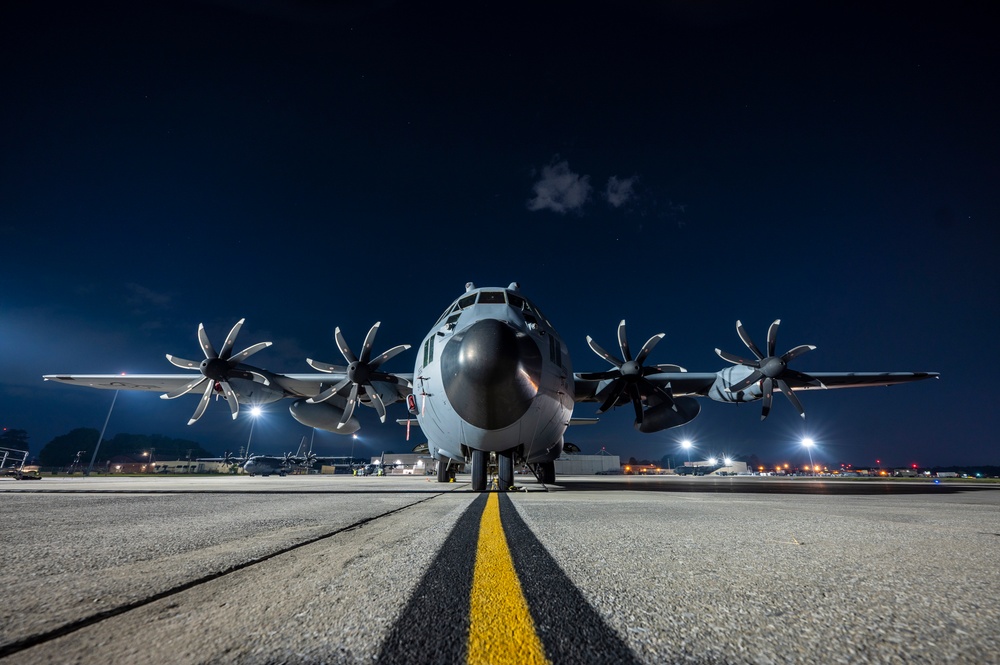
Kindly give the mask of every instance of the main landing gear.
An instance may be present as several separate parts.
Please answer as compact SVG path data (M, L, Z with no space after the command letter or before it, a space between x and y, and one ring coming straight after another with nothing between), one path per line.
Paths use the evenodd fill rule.
M500 491L509 491L514 485L514 450L496 453L496 488ZM487 490L490 464L490 453L482 450L472 450L472 490L479 492Z

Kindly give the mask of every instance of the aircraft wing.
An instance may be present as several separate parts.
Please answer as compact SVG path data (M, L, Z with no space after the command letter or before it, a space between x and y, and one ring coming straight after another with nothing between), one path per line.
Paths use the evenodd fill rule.
M169 393L180 389L202 375L193 372L182 374L149 374L71 375L56 374L43 376L44 380L101 389L146 391ZM272 373L265 370L255 370L260 374L266 377L272 387L279 387L289 397L310 397L320 394L322 385L335 383L346 378L346 374L327 373L285 374ZM399 379L397 388L401 396L408 395L412 381L412 373L392 374Z
M935 372L807 372L809 376L819 381L823 385L813 385L790 378L786 381L793 391L841 388L852 388L874 386L889 386L932 378L939 378L939 373Z
M792 377L785 379L792 391L817 390L839 388L852 388L895 385L939 377L939 373L933 372L811 372L807 375L820 382L818 386ZM708 396L719 375L715 372L708 373L690 372L664 372L649 375L645 377L650 383L663 388L668 388L673 396ZM597 393L608 385L608 381L590 380L581 379L578 375L575 381L576 389L576 401L581 402L599 401Z
M147 374L125 375L121 374L103 375L43 375L44 380L73 385L78 385L100 389L121 390L131 390L161 392L170 392L180 389L201 374L188 373L186 374Z

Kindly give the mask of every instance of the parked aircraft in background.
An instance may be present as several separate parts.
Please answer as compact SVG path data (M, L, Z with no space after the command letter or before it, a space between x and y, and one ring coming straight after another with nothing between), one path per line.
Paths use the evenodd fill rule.
M555 481L554 461L564 449L564 433L571 424L596 421L572 418L578 402L598 402L598 414L618 406L633 405L636 430L647 433L684 425L700 414L700 396L724 403L762 402L761 419L768 417L775 392L780 392L804 418L805 412L797 391L891 385L938 377L934 372L797 372L788 364L815 347L801 344L778 356L775 343L780 320L771 323L763 352L737 320L737 334L754 357L750 360L718 349L715 353L732 365L716 372L694 373L672 364L647 364L647 358L664 334L654 335L633 355L622 319L616 332L620 356L608 352L588 335L588 346L611 367L603 371L574 373L567 347L552 324L514 282L507 287L478 288L469 282L464 293L446 308L420 343L413 373L385 372L383 365L410 346L401 344L373 357L372 348L380 323L371 327L356 356L337 327L333 336L347 366L306 359L316 373L280 374L245 364L248 358L271 344L266 341L232 354L242 319L231 329L218 353L201 325L197 333L205 359L199 362L166 355L177 368L197 370L199 374L117 375L45 375L45 380L104 389L162 391L167 400L200 390L202 396L189 424L201 418L212 395L224 396L235 419L241 403L262 404L291 398L291 416L307 426L349 435L361 427L353 413L358 405L374 408L383 423L386 418L386 405L405 400L413 418L399 421L418 425L427 437L429 454L439 461L438 481L447 482L455 464L471 462L473 490L486 490L488 464L495 455L500 489L512 487L515 464L527 463L543 483Z

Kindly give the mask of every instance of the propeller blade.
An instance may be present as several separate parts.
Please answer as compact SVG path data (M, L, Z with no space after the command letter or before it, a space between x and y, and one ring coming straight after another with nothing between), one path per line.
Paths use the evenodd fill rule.
M370 386L365 386L365 392L371 401L380 418L380 422L384 423L386 418L386 412L384 404L377 390Z
M660 333L650 338L643 346L634 361L641 365L652 350L659 342L659 341L665 337L665 333Z
M233 419L236 420L239 410L239 404L237 396L230 385L227 381L221 382L221 386L231 409L231 414Z
M597 413L603 413L614 406L624 391L626 384L621 381L614 381L608 396L597 411Z
M762 412L761 419L762 421L766 419L770 411L772 402L773 390L773 380L769 377L764 379L762 386L763 391L762 404Z
M214 383L209 380L198 406L190 420L188 421L188 425L191 425L197 421L202 416L206 409L212 393L214 389Z
M643 411L640 394L637 386L634 383L627 386L627 391L631 399L635 413L635 419L636 423L641 424L643 420Z
M347 373L348 367L335 365L307 358L306 361L311 367L319 371L329 373Z
M626 335L626 324L624 319L620 321L617 331L617 336L620 348L625 361L631 361L632 359Z
M347 344L339 327L336 327L335 332L335 340L338 348L349 364L352 363L357 362L357 359Z
M337 427L338 430L343 427L350 419L353 414L357 401L358 389L358 384L354 382L349 396L345 410Z
M268 341L269 342L261 342L248 347L234 356L228 359L231 368L247 359L250 356L272 345L272 342Z
M382 354L370 362L369 365L372 369L376 369L382 364L404 351L412 347L408 344L403 344L392 348Z
M723 359L734 364L755 367L760 363L757 361L750 361L738 356L716 348L715 352Z
M200 322L197 335L199 339L200 344L205 355L206 359L211 359L219 357L209 339L202 323Z
M603 358L608 362L616 367L620 368L624 363L623 361L610 354L599 345L588 335L586 338L589 346L597 355Z
M815 345L801 345L792 349L781 356L781 360L787 364L791 360L800 356L807 352L815 349Z
M259 372L249 371L248 373L254 378L252 379L261 383L266 386L270 386L270 380L265 376Z
M764 376L760 371L755 369L751 374L742 380L728 388L728 392L733 393L737 393L742 391L759 381Z
M804 408L799 400L785 381L778 379L776 381L780 390L788 399L797 410L799 413L800 417L805 418L805 413Z
M368 363L370 356L372 346L380 324L380 322L376 322L370 329L364 341L360 356L359 361L363 363Z
M758 360L763 360L765 356L760 351L742 325L741 321L737 320L737 332L744 344L754 353Z
M655 369L655 372L643 372L644 376L648 376L649 374L660 373L687 373L686 369L680 366L673 364L660 364L651 366L650 369Z
M345 378L333 386L325 390L319 394L306 400L309 403L318 403L326 401L342 389L352 381L348 378Z
M670 404L673 411L677 412L677 407L673 399L672 395L665 390L660 386L642 378L642 384L646 387L647 391L657 394L663 399L665 403Z
M816 387L827 388L821 381L807 374L790 369L786 369L781 375L786 381L791 380L797 383L801 383L803 386L808 385Z
M191 369L198 369L200 366L200 362L193 361L177 357L170 354L166 354L166 357L170 363L180 368Z
M173 399L186 394L194 389L204 381L208 380L207 377L199 376L181 388L175 391L161 395L161 399Z
M242 318L235 324L227 336L219 356L221 359L228 360L233 348L236 337L246 318Z
M780 319L776 319L769 327L767 334L767 354L769 357L775 355L776 339L777 332L780 325Z

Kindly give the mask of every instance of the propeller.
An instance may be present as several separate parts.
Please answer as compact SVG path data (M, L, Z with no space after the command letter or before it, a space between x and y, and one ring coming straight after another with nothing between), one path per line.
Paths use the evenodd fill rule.
M666 372L684 372L684 369L672 364L643 366L643 362L655 346L666 335L662 333L653 336L645 343L633 360L626 336L626 324L624 320L619 323L617 334L620 349L624 360L619 359L606 351L587 335L587 343L594 352L614 366L614 369L603 372L589 373L580 373L579 378L586 380L612 380L609 394L596 413L602 413L613 407L624 393L629 397L635 410L636 423L642 424L643 412L641 397L643 392L656 394L675 411L677 410L672 397L667 391L645 378L650 375Z
M283 457L283 466L291 466L296 463L297 463L298 459L292 452L286 452Z
M747 360L716 348L716 353L723 359L734 364L754 368L750 375L727 389L730 393L737 393L758 382L762 382L762 411L761 420L766 419L771 408L774 386L776 385L797 410L801 417L805 417L804 408L787 383L790 380L823 388L822 382L806 374L788 368L788 362L817 347L810 345L797 346L780 356L775 356L776 336L781 320L777 319L770 326L767 333L767 355L763 354L747 333L740 321L736 323L738 335L751 352L756 356L757 360Z
M222 463L227 466L230 466L237 462L237 458L234 457L231 451L225 451L222 459Z
M178 390L161 395L162 399L173 399L181 396L206 384L201 400L188 425L192 424L200 418L207 407L209 399L217 383L221 386L230 406L233 420L237 417L239 406L238 398L229 383L232 378L261 381L264 385L269 385L269 380L261 374L238 366L247 358L272 344L271 342L261 342L253 345L234 355L232 353L236 337L245 320L241 318L232 328L225 340L221 351L217 352L208 337L203 324L199 324L197 336L206 359L200 362L188 360L167 354L166 358L175 366L185 369L198 368L202 376L196 378Z
M305 467L313 467L319 457L314 453L310 452L302 456L300 464Z
M327 400L349 385L351 386L346 407L337 428L343 427L350 419L363 391L374 406L383 424L386 418L385 408L381 398L373 385L374 381L398 384L407 382L389 373L377 370L381 365L398 354L410 348L409 344L396 346L372 359L371 350L380 322L376 322L369 331L364 341L360 356L356 356L347 344L338 326L335 330L335 340L340 351L349 364L345 367L307 359L307 363L316 370L328 373L346 374L345 378L319 394L307 400L308 403L319 403Z

